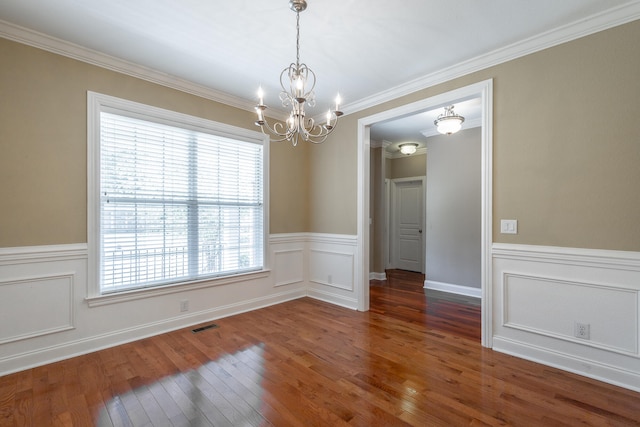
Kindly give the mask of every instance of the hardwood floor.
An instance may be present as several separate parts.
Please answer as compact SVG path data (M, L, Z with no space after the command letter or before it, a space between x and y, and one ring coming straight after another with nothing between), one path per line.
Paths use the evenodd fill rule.
M371 312L361 313L306 298L215 321L217 326L197 333L184 329L0 378L0 426L338 426L490 426L501 425L528 426L640 426L640 394L482 348L480 344L479 303L423 290L420 275L394 271L387 282L371 282Z

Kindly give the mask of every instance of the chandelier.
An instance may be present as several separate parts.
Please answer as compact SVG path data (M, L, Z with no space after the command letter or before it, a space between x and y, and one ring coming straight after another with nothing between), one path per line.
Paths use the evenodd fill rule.
M464 117L458 115L453 112L454 105L453 106L445 107L445 111L437 117L434 123L439 133L444 134L450 135L457 132L462 128L462 124L464 121Z
M275 137L274 142L289 140L295 147L300 139L316 144L324 142L329 134L335 129L339 117L344 114L339 110L341 100L339 94L336 99L334 110L329 109L326 114L326 120L317 124L313 118L305 116L305 105L315 107L315 96L314 89L316 82L315 73L305 64L300 62L299 48L300 42L300 31L299 18L300 12L307 8L307 0L289 0L289 8L296 13L296 62L292 63L281 72L280 79L280 85L282 89L279 96L283 107L292 109L286 122L275 122L273 126L268 123L265 116L266 106L263 99L264 95L261 86L258 91L259 104L255 107L257 114L256 125L261 127L263 134L270 134Z

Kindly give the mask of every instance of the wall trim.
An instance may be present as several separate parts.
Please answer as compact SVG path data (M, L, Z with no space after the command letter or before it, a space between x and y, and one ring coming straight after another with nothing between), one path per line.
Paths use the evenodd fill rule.
M426 75L343 106L344 114L352 114L383 103L502 63L614 27L628 23L640 18L640 2L631 2L548 31ZM0 20L0 37L74 59L110 70L218 102L247 111L253 111L255 102L235 96L127 61L5 21Z
M640 365L638 365L640 340L639 324L640 314L640 252L563 247L494 243L492 247L494 302L494 325L493 346L494 350L634 390L640 392ZM573 323L583 318L597 322L591 327L592 339L577 339L572 332ZM537 315L527 305L533 297L545 317ZM576 298L567 302L571 295ZM512 314L520 319L511 319Z
M557 264L594 267L608 269L619 269L640 272L640 252L597 249L593 249L515 244L493 243L492 248L492 252L493 258L532 261L539 261Z
M482 289L466 286L434 281L428 280L424 280L424 288L427 289L436 290L455 294L462 295L479 298L482 299Z
M589 281L579 281L553 278L542 275L536 275L516 274L509 272L503 272L502 277L503 289L502 298L506 302L509 291L510 279L515 278L521 278L556 284L560 286L569 286L588 289L591 288L605 290L625 294L625 299L632 301L635 305L635 312L638 313L638 300L640 291L629 286L621 285L615 286ZM509 313L506 304L503 304L501 316L503 320L503 326L524 331L572 342L587 346L631 356L636 358L639 352L638 341L638 337L636 336L630 347L626 348L608 345L589 340L578 339L571 335L565 335L541 329L533 328L529 326L513 322L509 317Z
M285 280L279 281L274 278L274 287L278 287L283 286L304 282L304 261L305 253L304 248L293 248L295 249L279 250L273 251L273 256L274 264L273 269L277 277L278 274L278 270L275 264L276 261L279 256L284 256L294 254L299 254L303 265L300 272L301 274L292 278L289 278Z
M313 298L351 309L357 309L357 304L356 290L363 285L356 280L355 261L358 236L342 234L309 233L306 252L307 256L307 269L306 273L307 287L307 295Z
M224 281L225 287L212 286L207 281L161 289L162 294L143 295L138 298L156 297L161 304L171 304L171 298L180 299L179 293L184 292L187 298L201 288L221 289L236 286L236 295L228 305L214 306L215 300L200 310L174 314L169 309L164 316L151 316L136 323L125 323L111 330L107 331L94 325L103 309L90 309L86 297L86 276L88 252L87 244L79 244L0 248L0 276L6 276L5 271L9 272L6 282L10 285L40 278L54 278L67 277L69 271L75 271L71 285L73 292L70 303L70 322L65 322L64 329L50 330L40 326L34 333L8 329L5 355L0 356L0 376L69 358L204 322L237 314L304 297L309 297L348 308L354 309L357 303L352 291L319 285L309 281L309 257L312 252L341 257L346 262L335 271L333 263L321 264L317 273L320 278L331 273L338 283L353 285L353 260L357 239L352 235L301 233L268 235L270 256L296 255L294 266L287 257L276 270L266 270L230 278ZM136 301L130 301L132 296L115 294L91 301L91 305L103 305L105 310L113 310L107 306L122 304L125 310L135 309ZM252 299L242 300L242 283L235 282L255 283L265 294L256 296ZM59 340L46 336L53 332L63 334ZM73 329L75 321L82 322L82 328ZM178 292L177 297L167 295L174 292ZM4 297L0 285L0 300Z
M57 38L5 21L0 20L0 36L7 39L83 62L126 75L174 89L247 111L253 111L255 102L241 98L183 79L128 61Z
M307 293L308 297L322 301L354 310L357 310L357 299L352 297L345 296L330 292L318 289L309 289Z
M589 359L582 358L573 354L569 354L504 337L493 337L494 350L503 353L566 371L625 388L640 392L640 373L624 369L608 364L599 362Z
M318 233L308 233L308 237L311 242L318 243L355 245L357 242L357 236L355 235L338 234Z
M4 358L0 358L0 376L51 363L119 345L202 323L251 311L292 300L301 298L306 296L304 290L293 290L244 301L162 320L86 338L12 355Z
M64 286L63 290L67 293L66 303L67 307L60 307L66 309L64 322L60 323L62 319L58 319L60 324L56 325L51 325L51 318L42 325L45 327L38 329L32 329L31 331L20 334L4 337L0 337L0 345L56 333L75 329L75 309L73 305L74 299L74 282L76 273L72 271L70 272L62 272L54 274L18 277L13 279L5 280L0 281L0 293L3 286L25 286L29 288L36 288L49 281L59 280L64 282ZM21 306L21 311L25 311L24 306ZM38 315L42 313L31 313ZM62 291L58 293L62 296Z
M369 276L369 280L378 280L383 281L387 280L386 272L370 272Z
M426 75L346 105L342 108L345 114L352 114L439 84L447 82L533 53L565 43L611 28L631 22L640 18L640 2L631 2L625 4L526 39Z
M271 244L294 243L306 243L309 238L310 233L277 233L269 235L269 240Z
M36 261L41 262L52 262L68 260L86 259L88 254L88 247L86 243L80 244L70 244L16 247L0 248L0 266L27 263Z
M309 282L317 283L321 285L335 288L352 292L354 287L353 280L353 274L350 275L351 280L350 283L343 283L335 282L328 280L323 280L320 278L315 277L311 277L311 270L309 276ZM334 250L327 250L315 249L311 248L313 249L309 249L309 258L314 254L323 254L336 257L344 258L348 260L351 266L351 270L353 273L354 257L353 253L341 252Z

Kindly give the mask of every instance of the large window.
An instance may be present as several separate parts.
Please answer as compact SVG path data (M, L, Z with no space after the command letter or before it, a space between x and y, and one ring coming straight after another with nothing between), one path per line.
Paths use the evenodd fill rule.
M187 282L260 270L264 268L265 235L264 174L265 148L262 137L253 132L101 95L89 93L90 121L89 144L90 195L89 224L90 258L99 294Z

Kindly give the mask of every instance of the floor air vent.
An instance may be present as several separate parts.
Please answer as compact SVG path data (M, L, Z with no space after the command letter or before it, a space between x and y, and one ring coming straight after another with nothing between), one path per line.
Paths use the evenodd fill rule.
M220 327L216 324L212 324L204 326L192 330L193 333L197 333L210 329Z

